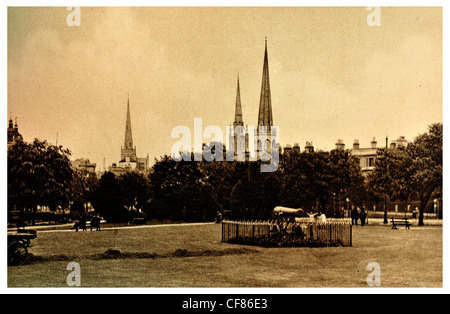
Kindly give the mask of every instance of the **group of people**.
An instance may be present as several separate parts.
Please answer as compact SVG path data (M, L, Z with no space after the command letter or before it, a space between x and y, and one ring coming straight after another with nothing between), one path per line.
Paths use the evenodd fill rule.
M361 222L361 226L364 226L366 222L367 216L367 214L364 208L363 208L359 210L355 207L351 212L352 225L358 225L358 220L362 221Z
M84 231L88 230L87 229L87 219L83 214L76 223L75 221L74 227L73 225L72 229L75 229L76 233L80 229ZM101 218L97 216L93 216L90 222L90 229L92 232L93 228L96 228L97 231L100 231L100 228Z
M304 233L300 224L296 223L295 219L296 218L292 217L285 219L277 217L279 218L270 220L270 231L272 235L272 237L277 236L281 237L286 236L289 234L301 239L305 238L304 237Z

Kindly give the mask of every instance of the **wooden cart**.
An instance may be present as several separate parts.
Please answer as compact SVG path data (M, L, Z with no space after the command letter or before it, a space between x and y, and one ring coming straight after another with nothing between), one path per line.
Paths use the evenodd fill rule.
M31 240L37 237L37 234L35 230L16 229L18 230L15 232L8 232L7 236L8 244L8 265L22 265L27 261L28 257L28 247L30 246Z

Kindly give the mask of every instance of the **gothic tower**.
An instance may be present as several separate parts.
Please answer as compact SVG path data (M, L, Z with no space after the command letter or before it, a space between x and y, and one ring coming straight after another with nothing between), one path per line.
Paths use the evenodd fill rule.
M269 69L268 63L267 42L267 38L265 41L265 51L263 68L262 79L261 91L260 96L259 113L258 118L258 125L258 130L261 125L262 126L269 128L268 132L273 125L272 114L271 94L270 90Z
M23 141L23 137L22 136L19 132L18 130L17 117L13 126L13 121L11 117L10 116L9 125L7 131L7 141L8 147L12 146L14 144L19 141Z
M239 77L238 75L237 82L236 100L235 109L235 119L233 125L234 127L239 126L243 126L243 119L241 102L240 95L240 88Z
M236 97L235 112L235 119L233 123L234 130L234 134L233 138L234 142L234 152L235 160L243 161L244 159L248 159L249 154L248 151L248 141L249 139L247 131L244 127L243 117L242 112L242 108L240 96L240 88L239 75L237 81Z
M262 151L267 151L267 153L271 153L272 144L277 144L272 142L276 139L276 134L274 134L273 126L272 109L270 86L269 73L268 57L267 46L267 37L265 40L265 48L263 68L261 89L260 98L258 120L256 132L258 154ZM262 126L265 130L265 134L259 132Z
M125 136L124 145L121 149L121 162L135 162L137 161L136 152L136 147L133 147L132 133L131 124L131 118L130 111L129 98L128 96L127 111L126 121Z

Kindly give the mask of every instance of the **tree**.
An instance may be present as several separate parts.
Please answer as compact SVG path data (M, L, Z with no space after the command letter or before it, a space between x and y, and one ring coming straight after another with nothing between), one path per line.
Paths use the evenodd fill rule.
M281 176L280 205L295 208L304 207L304 203L315 199L315 193L311 187L310 182L310 172L312 165L309 161L312 156L304 153L302 154L284 154L281 159L280 168Z
M380 150L377 158L375 170L369 177L369 181L375 191L389 195L390 199L397 200L405 200L417 198L420 202L419 215L419 225L423 225L423 221L425 208L430 199L433 194L442 196L442 124L433 124L428 127L428 132L420 135L404 150Z
M92 202L94 192L98 183L98 179L95 173L86 174L78 171L73 171L73 177L72 182L70 190L70 195L72 202L71 210L77 212L82 213L87 210L87 203Z
M119 184L121 187L124 204L129 210L141 210L150 198L149 191L149 186L147 178L142 174L134 172L129 172L122 175L118 178Z
M155 216L161 219L188 220L190 221L199 220L211 220L215 217L218 207L214 200L215 199L212 187L208 181L208 176L201 167L201 162L185 161L184 160L177 162L170 157L166 155L155 163L149 177L150 182L151 204L151 216Z
M114 174L110 172L105 172L99 180L98 184L93 192L92 199L92 204L96 212L104 217L106 221L113 222L124 222L128 220L128 210L125 205L125 201L123 195L123 190L118 180Z
M413 160L407 152L403 150L385 150L383 149L378 151L378 153L375 170L369 176L369 181L373 188L380 193L388 195L390 200L395 200L406 201L413 195L414 191L411 186L410 177L413 173L412 168Z
M47 206L52 210L56 210L59 205L65 205L69 203L70 188L73 177L73 172L70 161L70 151L59 146L50 145L45 141L41 141L36 139L31 143L20 141L16 143L8 149L8 202L10 210L14 208L19 209L32 209L32 224L35 224L34 215L38 205Z
M201 162L199 165L201 168L202 173L204 173L206 181L208 185L212 190L211 196L213 200L217 205L217 211L222 211L230 208L230 202L232 190L238 179L236 172L236 162L225 162L227 161L219 162L215 161L213 162Z
M334 200L345 195L358 195L364 188L363 183L364 181L360 173L358 163L354 157L350 156L348 152L340 150L334 150L330 152L296 153L283 155L282 161L280 165L281 175L282 179L280 196L281 204L286 206L295 207L302 207L307 203L315 202L317 206L316 210L325 212L329 215L333 216L337 214L335 211L327 210L326 206L331 198Z
M411 173L409 178L411 188L417 193L420 203L419 225L423 225L423 215L426 205L434 194L436 198L442 198L443 172L443 127L442 123L435 123L428 126L428 132L420 135L407 147L407 151L413 160L410 171Z
M245 161L245 162L235 162L235 173L237 180L231 191L230 200L230 206L232 213L234 219L266 219L271 217L272 211L275 206L279 205L280 179L279 172L261 172L260 162L255 162Z

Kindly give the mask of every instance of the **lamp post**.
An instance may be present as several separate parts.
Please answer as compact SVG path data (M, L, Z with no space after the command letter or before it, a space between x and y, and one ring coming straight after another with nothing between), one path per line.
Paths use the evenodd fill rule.
M384 200L384 222L382 223L386 224L388 223L387 214L387 200L386 193L385 191ZM386 152L387 154L388 146L388 138L386 135Z
M347 209L346 207L347 211L347 218L350 216L349 213L350 215L349 210L349 202L350 202L349 198L346 198Z

